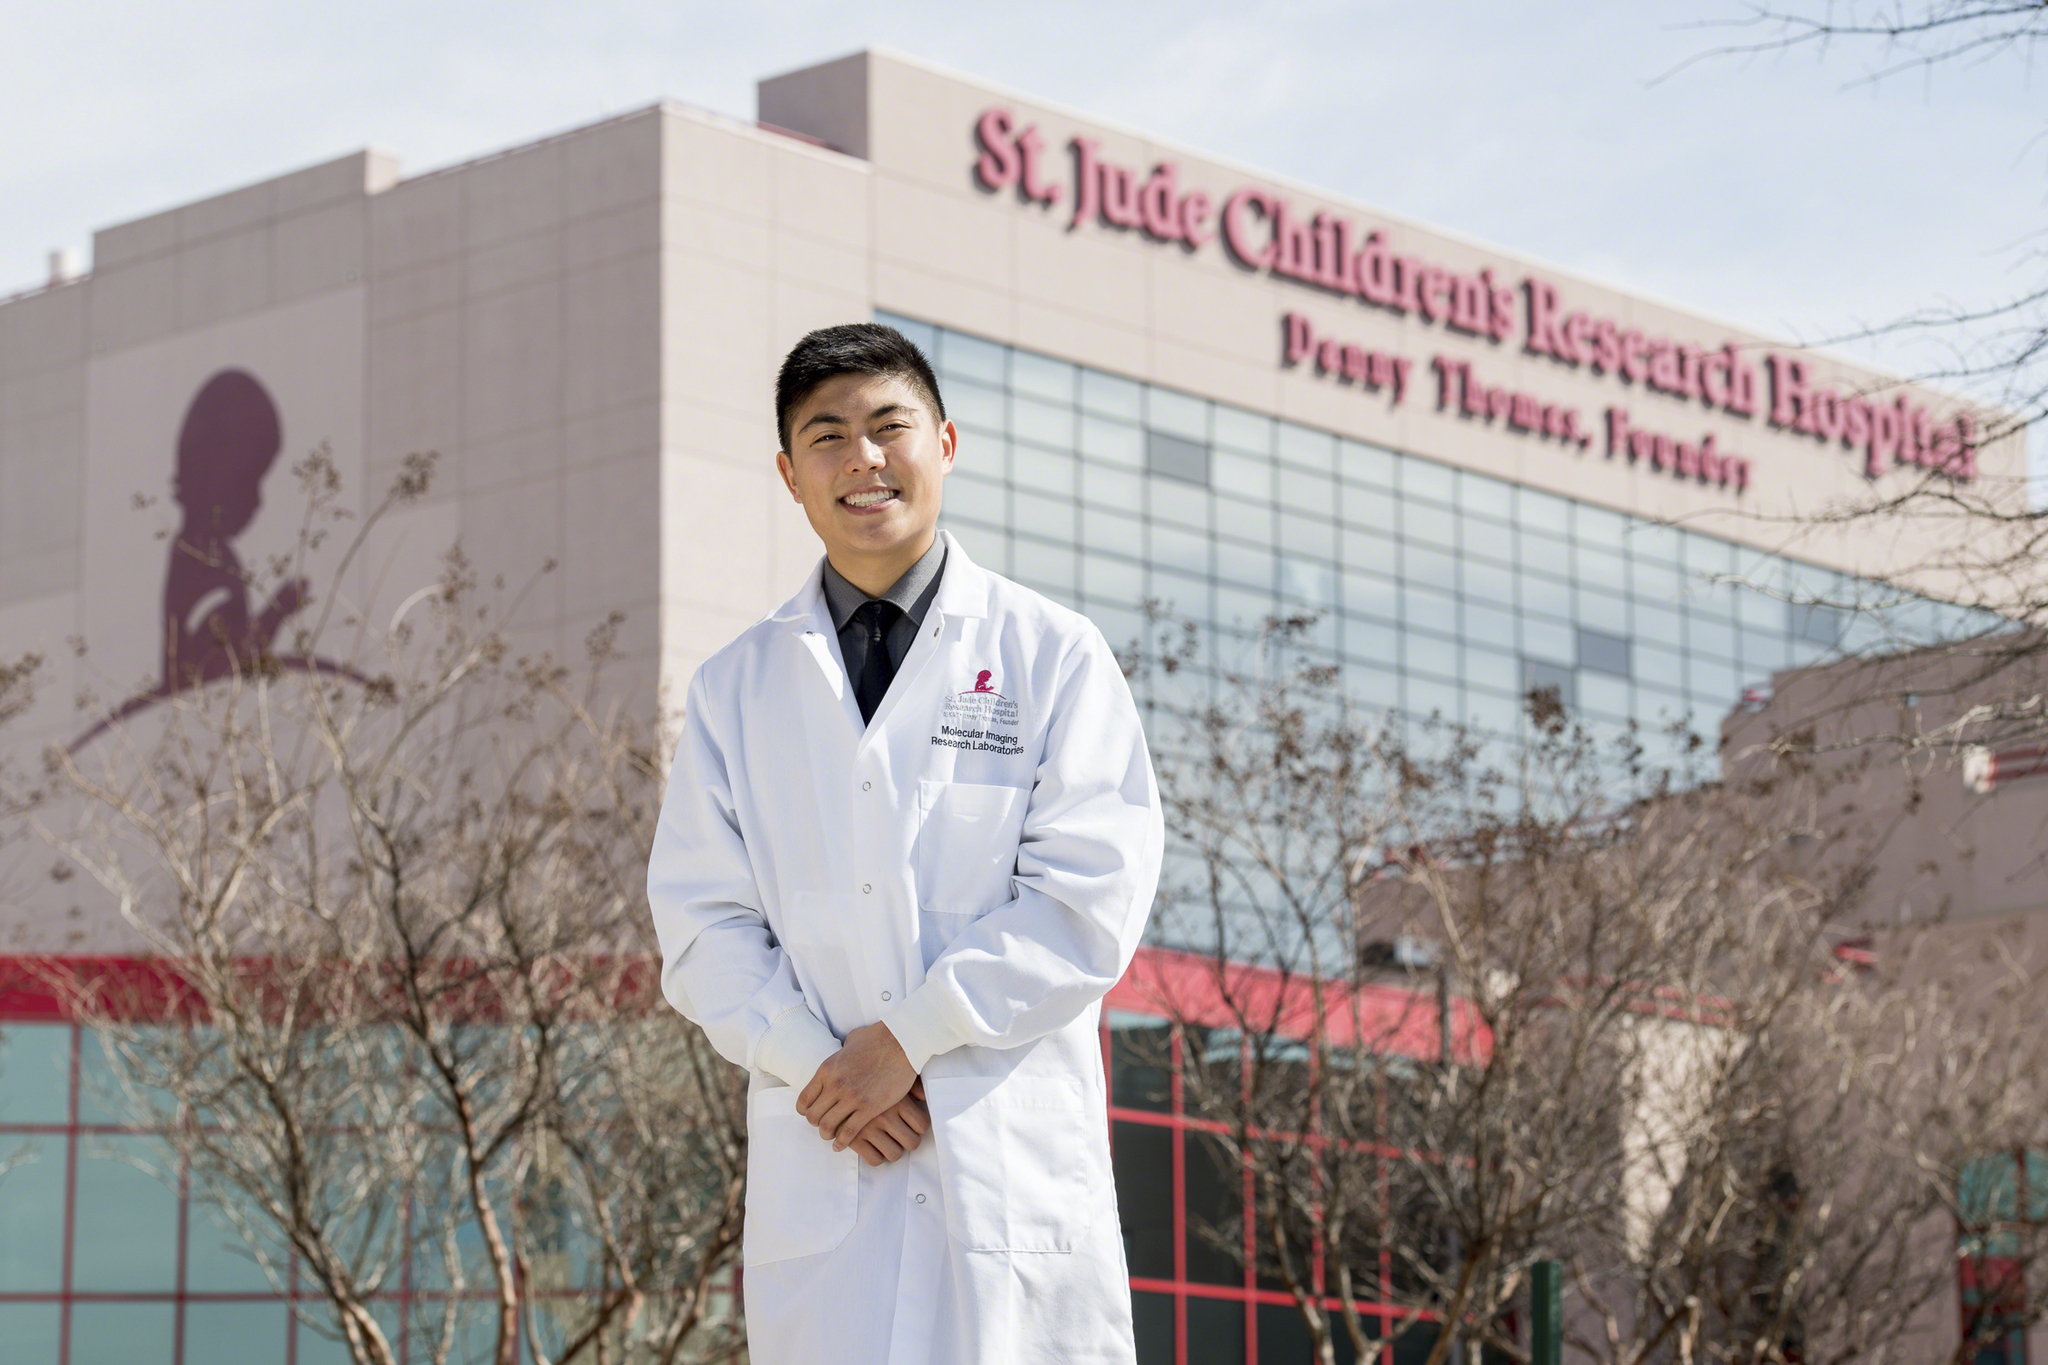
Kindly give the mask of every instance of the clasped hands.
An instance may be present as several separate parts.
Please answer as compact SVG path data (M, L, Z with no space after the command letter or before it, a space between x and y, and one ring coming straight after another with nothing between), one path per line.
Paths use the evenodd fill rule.
M893 1034L880 1022L851 1030L839 1050L823 1062L797 1098L797 1110L818 1129L821 1137L833 1142L835 1151L851 1147L871 1167L894 1161L918 1147L930 1124L923 1084Z

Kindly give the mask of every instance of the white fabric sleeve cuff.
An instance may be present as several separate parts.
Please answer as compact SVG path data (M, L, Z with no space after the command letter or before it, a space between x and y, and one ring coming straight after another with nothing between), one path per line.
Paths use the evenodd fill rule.
M931 1058L960 1046L967 1041L948 1014L944 997L931 982L927 982L908 993L902 1002L883 1015L881 1021L896 1039L915 1071L922 1073Z
M768 1074L801 1091L824 1060L840 1049L840 1040L804 1006L797 1006L783 1012L760 1039L754 1053L754 1069Z

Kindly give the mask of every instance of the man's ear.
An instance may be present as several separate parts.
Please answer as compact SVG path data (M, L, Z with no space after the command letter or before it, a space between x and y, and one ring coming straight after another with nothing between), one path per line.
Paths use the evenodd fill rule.
M942 473L950 473L955 461L957 453L958 433L954 423L950 420L945 420L940 424L939 435L942 446Z
M793 462L787 452L778 451L776 457L777 468L787 489L791 493L793 500L800 504L802 500L794 479Z

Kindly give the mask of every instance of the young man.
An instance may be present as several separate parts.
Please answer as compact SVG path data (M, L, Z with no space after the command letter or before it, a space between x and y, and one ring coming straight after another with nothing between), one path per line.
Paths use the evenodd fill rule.
M1163 837L1157 789L1137 713L1110 648L1088 620L977 566L935 525L958 440L925 357L893 328L860 323L811 332L787 356L778 379L779 472L825 547L825 558L791 600L707 661L693 680L648 877L668 999L751 1077L744 1279L751 1357L759 1365L1015 1365L1133 1361L1127 1277L1110 1173L1098 1002L1131 962L1156 887Z

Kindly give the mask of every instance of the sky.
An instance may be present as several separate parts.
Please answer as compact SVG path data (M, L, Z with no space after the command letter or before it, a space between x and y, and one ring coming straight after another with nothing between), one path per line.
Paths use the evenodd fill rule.
M1751 8L1740 0L1432 0L1182 0L1174 5L1050 0L1030 6L758 0L748 6L613 0L342 4L9 0L9 42L0 48L0 295L41 283L51 248L72 247L89 263L92 230L372 145L397 153L413 174L667 98L751 118L755 79L877 44L1756 329L1915 374L1941 363L1927 341L1856 341L1845 335L1928 307L1996 303L2048 272L2036 233L2048 222L2048 108L2023 58L1866 81L1882 54L1848 47L1742 56L1711 54L1768 35L1736 24Z

